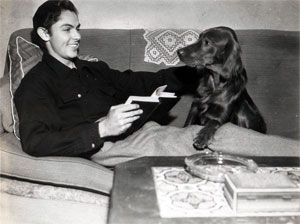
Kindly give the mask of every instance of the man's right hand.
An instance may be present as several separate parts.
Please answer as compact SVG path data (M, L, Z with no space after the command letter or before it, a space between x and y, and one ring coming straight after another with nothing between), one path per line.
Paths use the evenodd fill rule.
M121 105L112 106L106 117L102 118L98 125L100 137L115 136L119 135L123 133L129 128L130 128L133 122L138 119L143 112L140 108L139 110L139 105L137 104L119 104Z

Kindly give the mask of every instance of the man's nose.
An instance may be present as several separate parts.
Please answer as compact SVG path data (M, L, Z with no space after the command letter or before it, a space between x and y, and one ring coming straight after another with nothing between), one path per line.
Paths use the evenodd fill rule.
M80 40L81 39L81 35L79 31L77 30L76 29L73 33L73 38L77 40Z

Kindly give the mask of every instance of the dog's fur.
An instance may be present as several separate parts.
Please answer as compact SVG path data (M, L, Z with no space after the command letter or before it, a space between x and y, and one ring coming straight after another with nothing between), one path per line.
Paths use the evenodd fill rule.
M258 131L262 133L266 133L266 125L262 116L246 90L247 77L246 72L241 59L241 49L236 35L234 31L227 27L217 27L206 30L201 33L197 42L193 44L178 50L178 55L181 61L187 65L196 68L199 75L199 83L197 88L196 95L184 126L195 124L205 125L205 128L201 129L194 141L194 147L198 149L204 149L212 139L217 129L223 124L227 122L231 122L240 126Z

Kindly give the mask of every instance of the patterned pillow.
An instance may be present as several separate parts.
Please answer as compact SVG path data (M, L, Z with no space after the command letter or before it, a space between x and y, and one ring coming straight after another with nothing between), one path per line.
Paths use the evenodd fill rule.
M147 62L158 64L164 63L166 65L175 65L179 63L179 59L177 56L177 50L194 42L198 39L199 33L202 31L198 30L172 30L160 29L158 30L152 30L154 31L145 30L144 37L147 43L145 49L144 61Z
M15 106L13 102L13 96L20 83L22 79L27 73L30 69L34 67L42 58L43 53L41 49L36 45L27 40L20 36L15 37L15 42L11 41L8 46L8 55L10 67L9 68L10 84L11 104L13 124L13 130L15 135L19 140L19 120ZM95 61L99 59L92 56L86 55L82 55L78 57L84 60Z

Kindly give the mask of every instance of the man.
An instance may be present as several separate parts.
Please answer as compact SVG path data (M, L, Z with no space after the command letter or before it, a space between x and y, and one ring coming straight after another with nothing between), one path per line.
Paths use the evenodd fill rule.
M129 95L149 95L159 86L167 84L170 91L178 91L184 86L178 79L181 68L172 68L153 74L149 72L134 72L130 71L122 72L111 69L103 62L92 62L82 61L77 58L81 36L77 9L69 0L61 1L57 0L46 2L39 7L33 18L33 38L39 45L44 53L42 61L37 65L25 76L15 94L15 102L20 120L20 134L23 150L32 156L72 156L89 157L98 152L106 141L114 141L126 138L126 131L143 112L137 104L124 105L124 102Z

